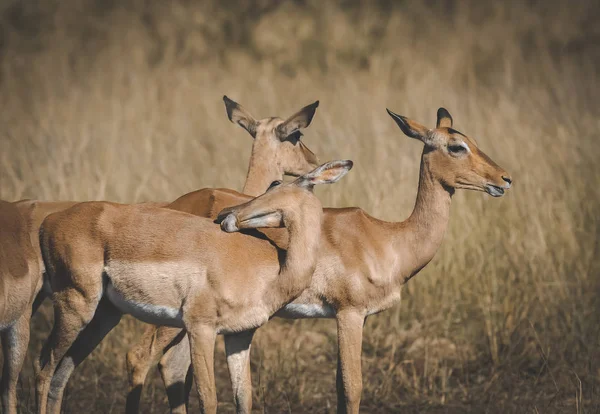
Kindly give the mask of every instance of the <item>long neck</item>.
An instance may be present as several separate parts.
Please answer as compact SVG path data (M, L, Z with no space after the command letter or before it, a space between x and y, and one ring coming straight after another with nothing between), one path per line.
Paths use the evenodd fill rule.
M253 152L250 161L245 184L242 191L245 194L253 196L257 196L265 192L269 186L273 181L282 179L283 174L276 165L273 165L273 160L269 160L257 159L253 148Z
M396 225L393 234L395 251L403 254L402 260L398 261L398 268L396 272L402 284L415 274L431 261L441 244L449 221L451 200L453 189L445 188L431 173L429 158L424 150L421 161L419 184L417 196L413 211L409 218L403 222Z
M303 290L309 286L316 266L318 250L321 234L322 208L319 204L315 206L311 206L311 211L306 210L298 214L293 219L285 220L285 225L289 234L288 248L283 259L280 274L277 280L277 291L282 293L282 299L286 301L290 300L301 294Z

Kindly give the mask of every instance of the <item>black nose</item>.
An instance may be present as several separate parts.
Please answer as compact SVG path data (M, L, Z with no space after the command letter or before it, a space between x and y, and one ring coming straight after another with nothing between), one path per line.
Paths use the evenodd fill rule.
M506 176L502 176L502 179L509 184L513 183L512 182L512 179L511 178Z

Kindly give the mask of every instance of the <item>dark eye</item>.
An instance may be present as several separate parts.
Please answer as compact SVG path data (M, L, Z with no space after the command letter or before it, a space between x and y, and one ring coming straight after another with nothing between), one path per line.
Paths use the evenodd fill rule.
M451 145L449 145L448 148L449 152L456 154L460 154L466 152L467 150L464 146L455 144Z
M282 181L280 180L276 180L272 182L267 190L268 191L282 184Z

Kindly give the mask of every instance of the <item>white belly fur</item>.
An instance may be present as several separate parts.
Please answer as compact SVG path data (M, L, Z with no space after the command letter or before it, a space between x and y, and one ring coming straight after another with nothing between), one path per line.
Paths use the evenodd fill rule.
M110 282L106 289L106 295L113 304L123 313L130 314L140 320L147 323L157 325L165 325L184 328L181 309L178 309L165 306L156 305L145 303L140 303L126 300L114 287Z
M276 313L274 316L289 319L312 318L331 318L335 317L335 311L329 304L300 304L290 303Z

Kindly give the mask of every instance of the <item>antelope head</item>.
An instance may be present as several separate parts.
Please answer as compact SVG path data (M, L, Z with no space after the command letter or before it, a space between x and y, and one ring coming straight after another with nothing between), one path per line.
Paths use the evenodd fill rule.
M301 140L302 135L301 130L309 126L319 104L319 100L306 106L287 119L273 117L257 120L243 107L226 96L223 97L230 122L239 124L243 128L254 138L253 153L260 153L263 158L260 162L280 168L279 175L285 174L297 177L314 169L319 165L317 157Z
M393 118L405 135L423 142L425 146L422 160L427 163L431 172L444 186L454 189L459 188L483 191L495 197L501 197L511 186L512 180L509 174L486 155L476 144L475 140L452 128L453 120L446 108L439 108L437 114L437 121L436 128L430 129L416 122L387 109L389 115Z
M308 173L287 184L283 184L279 181L275 182L265 193L250 201L241 205L224 209L216 220L221 222L221 228L227 232L235 232L243 229L277 227L289 226L303 214L316 208L319 213L317 214L319 221L322 207L317 197L312 194L312 190L315 185L335 183L341 178L352 168L353 164L350 160L328 162ZM315 225L321 227L318 221Z

